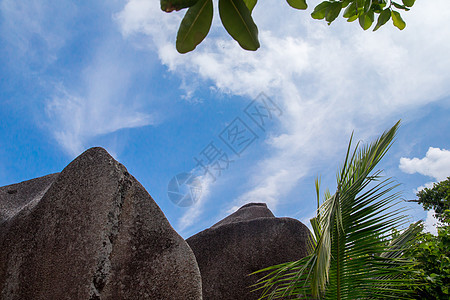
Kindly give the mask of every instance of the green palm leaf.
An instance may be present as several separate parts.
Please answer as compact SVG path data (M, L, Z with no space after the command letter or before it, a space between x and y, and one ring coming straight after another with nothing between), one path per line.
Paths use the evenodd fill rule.
M268 268L263 271L270 272L255 287L263 292L261 299L277 299L294 295L302 298L309 297L329 299L401 299L405 294L405 267L413 263L402 258L405 248L409 246L418 230L417 223L394 240L390 237L393 228L404 226L407 221L402 208L397 208L399 194L394 192L397 185L392 179L382 179L381 170L374 170L391 146L399 125L398 121L391 129L385 132L371 144L362 146L358 143L353 151L351 151L352 138L351 137L344 163L337 174L337 191L332 195L326 191L324 200L317 210L317 216L311 220L314 236L312 240L314 248L310 255L301 260ZM316 189L318 197L320 182L316 179Z

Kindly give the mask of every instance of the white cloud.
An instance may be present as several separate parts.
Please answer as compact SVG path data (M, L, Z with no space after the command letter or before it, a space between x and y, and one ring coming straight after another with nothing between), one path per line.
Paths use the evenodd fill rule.
M49 126L59 144L63 147L68 154L75 157L85 150L89 140L97 136L115 132L119 129L140 127L152 124L155 120L150 115L140 112L135 108L131 107L124 103L118 102L117 99L107 97L108 93L104 93L99 94L94 91L90 91L86 97L78 97L71 94L62 87L58 94L53 98L47 102L46 109L49 119ZM112 85L110 92L117 91Z
M308 12L297 11L272 2L262 3L255 8L254 15L260 30L261 48L255 52L244 51L221 29L216 12L212 30L204 42L192 53L181 55L177 54L174 46L177 27L180 20L180 14L162 14L156 1L130 0L117 18L125 36L147 35L150 39L141 43L158 52L161 61L187 82L192 78L210 81L221 91L253 98L263 91L281 106L284 113L281 119L282 131L267 140L271 155L256 166L249 181L249 189L229 205L237 208L243 203L257 199L268 203L274 211L281 200L318 161L333 158L343 152L351 131L356 127L358 136L365 139L381 132L398 120L403 113L416 109L449 95L450 43L444 42L444 37L450 36L450 28L446 25L450 16L450 8L444 0L418 2L410 12L404 13L408 28L401 32L389 24L375 33L363 32L356 23L350 24L340 21L328 27L324 22L311 19Z
M197 176L197 179L200 180L202 185L201 194L197 201L191 206L189 208L182 216L179 220L177 226L177 231L183 236L184 231L191 226L196 223L200 215L203 213L205 206L209 199L211 190L211 186L213 182L212 178L208 176ZM196 172L195 169L190 172Z
M449 150L430 147L427 152L425 157L420 159L418 158L412 158L412 159L403 157L400 159L400 163L399 168L404 172L410 174L418 173L424 175L432 177L439 181L445 180L450 174L450 152Z
M426 219L424 223L424 229L425 231L433 234L433 235L437 235L437 226L439 223L439 221L434 217L435 211L433 210L429 210L428 212L427 210L427 215Z
M49 126L56 139L70 155L75 156L84 151L90 139L122 129L139 127L154 124L157 117L141 111L142 104L127 96L133 76L133 66L129 65L108 43L97 49L97 54L91 63L83 70L81 83L77 85L75 91L68 91L64 86L60 86L52 99L47 102L46 111L50 120Z
M429 148L424 158L413 158L413 159L401 157L399 166L400 170L406 173L411 174L417 173L434 178L437 181L445 180L450 174L450 152L449 150L430 147ZM428 210L424 230L437 236L437 230L438 220L434 217L435 211L433 210ZM414 190L413 193L415 194L425 188L432 188L434 183L435 182L428 182Z
M428 182L424 184L425 185L420 186L412 192L415 194L416 194L420 191L426 188L432 188L434 184L434 182Z

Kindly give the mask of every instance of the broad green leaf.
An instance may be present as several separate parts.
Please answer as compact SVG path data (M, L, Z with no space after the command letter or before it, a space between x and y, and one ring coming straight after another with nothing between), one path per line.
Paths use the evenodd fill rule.
M364 12L367 13L371 8L372 4L372 0L366 0L364 6Z
M372 24L374 20L374 13L371 11L368 12L363 14L359 16L359 23L361 27L365 30L367 30Z
M371 9L375 11L375 10L379 10L380 13L386 5L386 1L382 0L373 0L372 3L372 7Z
M372 11L376 13L381 13L382 11L384 6L382 6L378 4L373 4L371 8Z
M306 0L287 0L288 4L292 7L298 9L304 10L307 9L307 5Z
M358 20L358 15L356 14L352 16L347 19L347 22L352 22L356 20L357 18Z
M329 7L326 14L326 18L325 18L329 25L338 17L342 7L340 2L333 2Z
M356 15L357 13L356 6L356 2L354 2L345 9L343 16L345 18L349 18Z
M392 3L394 6L395 7L398 9L401 9L407 11L411 10L407 7L403 5L399 4L395 2L392 2Z
M394 25L395 26L399 29L402 30L406 27L406 23L404 21L401 17L400 13L399 13L395 11L391 11L391 14Z
M258 29L252 18L249 10L243 0L219 0L219 12L222 23L227 31L239 44L243 49L256 51L260 46L258 39Z
M181 23L180 27L178 31L176 43L176 48L179 53L186 53L195 49L198 44L200 44L207 35L210 29L212 21L213 15L213 7L212 0L199 0L195 5L189 8Z
M356 5L358 11L363 11L365 2L365 0L357 0L355 1Z
M415 1L416 0L402 0L403 4L408 7L412 7L414 5Z
M332 4L332 2L326 1L324 1L316 6L311 14L312 18L317 19L323 19L325 18L330 5Z
M257 0L244 0L245 5L246 5L250 12L252 12L252 11L254 8L257 2Z
M394 22L394 26L401 30L405 29L406 25L405 21L403 21L402 17L399 12L395 11L391 11L392 21Z
M374 31L378 30L381 26L385 24L391 17L391 12L389 8L384 10L380 13L380 14L378 18L377 24L373 30Z
M180 10L184 8L191 7L196 4L199 0L160 0L161 11L162 10L168 12L176 11Z
M353 1L349 0L343 0L342 3L342 8L348 7L347 6L351 3L353 3Z

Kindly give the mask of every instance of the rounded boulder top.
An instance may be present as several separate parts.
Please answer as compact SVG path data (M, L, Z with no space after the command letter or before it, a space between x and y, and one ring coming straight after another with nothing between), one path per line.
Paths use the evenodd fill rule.
M235 212L212 226L211 228L216 228L228 224L252 220L260 218L276 218L271 211L270 211L265 203L249 203L244 205Z

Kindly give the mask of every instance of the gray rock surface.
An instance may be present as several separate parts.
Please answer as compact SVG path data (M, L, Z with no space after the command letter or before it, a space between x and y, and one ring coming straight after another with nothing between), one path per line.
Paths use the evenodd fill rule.
M0 225L0 299L37 299L153 299L196 300L201 299L201 279L194 255L186 243L173 229L157 205L137 180L102 148L93 148L86 151L72 162L58 175L45 193L31 209L6 213L9 219ZM42 186L41 192L45 189L50 180ZM20 183L16 189L18 194L21 189Z
M266 217L270 218L271 217L275 217L271 211L267 207L266 203L250 203L243 206L235 212L225 218L212 226L211 228L215 228L227 224L234 223L242 221L248 221L254 219Z
M236 212L209 228L187 239L189 245L195 253L202 277L203 299L208 300L256 300L260 295L256 292L252 292L250 287L261 277L249 274L266 267L290 261L297 260L307 255L308 247L309 229L299 221L291 218L276 218L264 204L252 203L243 206Z
M2 187L0 187L0 224L12 217L22 210L30 211L39 201L51 185L56 179L60 173L56 173L23 182Z

